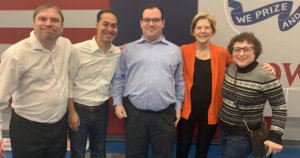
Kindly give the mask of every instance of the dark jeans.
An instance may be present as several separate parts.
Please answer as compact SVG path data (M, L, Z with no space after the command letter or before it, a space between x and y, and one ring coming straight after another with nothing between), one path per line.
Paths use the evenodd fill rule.
M11 142L12 152L13 158L65 158L66 151L67 147L67 128L66 115L61 120L56 123L52 124L34 122L26 119L18 115L12 110L11 120L10 122L9 131Z
M220 135L220 145L222 156L222 158L246 158L251 152L251 144L248 136L240 136L229 134L221 130Z
M213 125L209 125L205 122L199 121L200 120L194 118L190 118L187 120L183 118L181 118L178 125L177 149L176 156L178 158L187 158L192 143L193 135L196 123L198 123L198 129L196 147L196 158L206 158L209 148L212 139L215 133L217 128L217 124Z
M176 114L175 110L173 105L171 105L166 109L159 112L148 111L140 110L136 108L132 105L128 99L124 100L125 109L127 113L127 117L125 120L124 129L126 158L148 158L148 152L149 144L151 144L153 155L154 158L172 158L173 148L174 143L175 139L175 127L174 125Z
M100 105L101 106L100 110L95 112L91 112L86 110L81 110L75 107L80 119L80 124L79 129L78 131L74 131L70 129L69 130L69 137L71 144L71 158L84 158L85 156L86 151L87 137L89 136L90 157L93 158L105 158L106 156L106 152L105 148L107 131L108 117L108 101L107 101Z

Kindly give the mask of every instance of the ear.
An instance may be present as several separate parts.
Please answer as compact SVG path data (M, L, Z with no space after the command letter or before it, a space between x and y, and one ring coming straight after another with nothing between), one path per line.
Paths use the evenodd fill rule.
M143 22L140 18L140 26L142 29L142 22Z
M162 28L164 28L165 24L165 20L163 18L162 23Z

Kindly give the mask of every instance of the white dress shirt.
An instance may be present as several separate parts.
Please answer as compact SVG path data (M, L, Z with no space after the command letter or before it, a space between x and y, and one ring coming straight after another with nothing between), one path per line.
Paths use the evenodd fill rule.
M44 48L35 36L34 31L32 31L29 37L15 44L9 48L2 54L0 68L0 121L2 122L2 113L4 108L7 107L9 98L12 96L13 100L12 106L15 112L22 117L32 121L44 123L54 123L60 120L66 112L67 101L68 97L68 62L73 48L71 43L68 39L61 37L58 38L55 46L52 51L44 49ZM2 123L0 126L2 132Z
M74 101L88 106L96 106L101 104L109 98L111 94L111 81L114 75L119 58L121 53L120 49L112 44L110 48L106 54L100 49L94 36L91 40L89 40L73 45L76 49L77 56L77 60L73 60L70 62L72 66L70 67L69 98L73 98Z

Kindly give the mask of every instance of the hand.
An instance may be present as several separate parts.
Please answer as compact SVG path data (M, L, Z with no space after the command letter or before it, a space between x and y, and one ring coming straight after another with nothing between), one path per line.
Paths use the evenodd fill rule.
M181 117L181 109L177 108L175 109L176 111L176 117L175 126L176 128Z
M126 43L120 46L117 47L122 50L120 51L124 51L123 50L127 45L127 43Z
M120 119L127 118L127 114L125 110L123 105L119 104L118 104L116 105L115 106L115 115Z
M6 150L6 149L3 143L3 140L1 140L0 143L0 158L4 158L7 156L2 152Z
M264 63L261 68L266 71L267 71L271 72L269 73L275 76L276 74L274 67L272 66L268 63Z
M80 120L77 112L75 111L73 112L69 112L68 115L68 126L74 131L78 131L79 129L80 124Z
M275 154L279 152L281 152L281 151L283 148L283 146L281 145L268 140L263 143L268 146L268 150L266 154L266 156L269 156L271 154Z

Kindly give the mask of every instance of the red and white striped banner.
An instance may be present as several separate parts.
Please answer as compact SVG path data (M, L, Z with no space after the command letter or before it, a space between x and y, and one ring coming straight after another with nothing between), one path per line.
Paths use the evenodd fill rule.
M30 31L33 29L33 18L32 16L34 11L38 6L46 3L50 3L55 5L59 7L62 11L64 15L65 20L64 25L64 30L62 36L67 37L74 43L89 39L96 33L95 25L96 21L96 15L98 11L102 9L106 9L110 8L109 4L109 0L48 0L22 0L24 1L16 0L1 0L0 3L0 55L11 45L29 36Z

